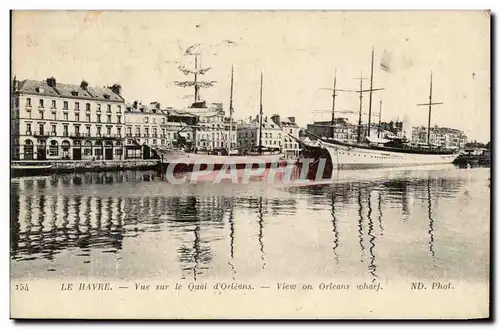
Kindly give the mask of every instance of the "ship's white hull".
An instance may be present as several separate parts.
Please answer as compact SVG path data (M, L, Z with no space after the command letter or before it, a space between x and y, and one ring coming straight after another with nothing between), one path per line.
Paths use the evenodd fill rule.
M212 164L216 166L221 166L225 164L255 164L266 163L266 164L278 162L284 159L282 154L281 154L246 156L232 155L211 155L191 153L175 150L168 150L157 149L156 151L161 158L163 162L168 163L188 164L189 165L199 163L208 164Z
M459 153L449 154L431 154L409 153L370 149L359 148L354 146L349 146L326 143L322 143L322 146L328 150L332 163L334 169L358 169L381 168L400 167L426 165L443 164L451 164L456 158Z

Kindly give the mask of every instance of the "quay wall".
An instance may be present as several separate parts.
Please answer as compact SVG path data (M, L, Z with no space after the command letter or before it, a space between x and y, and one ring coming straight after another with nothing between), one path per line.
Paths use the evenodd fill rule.
M48 169L34 170L38 173L61 173L84 172L122 171L123 170L152 170L158 168L158 160L152 159L148 160L136 159L131 159L129 160L53 160L39 161L35 160L25 161L11 161L11 169L17 165L52 165L52 168ZM13 176L27 175L33 172L30 170L21 170L15 169L11 171Z

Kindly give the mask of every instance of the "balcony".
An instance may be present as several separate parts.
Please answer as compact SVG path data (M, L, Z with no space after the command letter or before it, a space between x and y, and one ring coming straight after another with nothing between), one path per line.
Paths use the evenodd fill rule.
M36 132L33 132L33 135L37 137L42 137L47 138L51 135L50 134L49 132L38 131L34 131Z
M83 138L85 134L84 133L74 132L76 133L71 133L69 137L72 138Z
M103 134L103 138L108 139L121 139L122 137L122 135L120 134Z

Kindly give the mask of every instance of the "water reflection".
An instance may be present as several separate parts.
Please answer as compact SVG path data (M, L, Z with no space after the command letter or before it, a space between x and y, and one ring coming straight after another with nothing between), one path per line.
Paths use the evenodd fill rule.
M148 269L179 268L181 277L196 280L213 274L229 276L235 280L252 272L281 271L276 267L298 241L287 237L287 233L299 240L314 237L315 252L322 255L314 262L328 271L335 271L350 263L350 249L358 250L355 257L366 275L374 281L388 268L381 255L393 236L410 236L413 242L428 236L427 254L436 268L435 203L439 200L454 200L467 180L456 175L447 178L430 176L424 178L407 175L394 178L378 177L361 181L342 181L326 186L309 186L282 188L278 191L270 187L259 192L231 195L224 193L204 193L204 188L193 186L183 188L167 184L153 173L124 172L100 174L80 174L38 178L25 178L11 181L11 257L16 271L15 263L28 263L42 260L48 262L48 271L60 271L74 255L80 264L91 264L96 261L96 255L107 254L107 261L128 261L139 248L137 240L146 237L148 254L161 254L165 248L176 254L175 260L157 258ZM250 268L243 263L255 255L259 268ZM298 270L307 271L308 264L294 264ZM82 266L79 274L87 275L90 268ZM125 188L131 188L135 194L123 194ZM299 227L300 235L293 235L293 227ZM421 225L422 218L428 218L424 230ZM325 226L329 235L320 234ZM276 251L276 241L282 242Z

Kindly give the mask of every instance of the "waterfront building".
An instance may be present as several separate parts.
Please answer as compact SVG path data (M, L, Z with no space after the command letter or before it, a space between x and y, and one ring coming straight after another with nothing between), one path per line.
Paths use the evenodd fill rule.
M288 157L295 157L299 156L301 148L298 142L300 129L295 121L295 117L286 117L282 118L279 114L274 114L271 118L272 121L277 124L281 128L282 132L281 134L282 138L281 142L283 154Z
M334 133L334 138L341 141L352 142L356 141L357 137L357 126L350 123L347 118L335 118ZM332 126L330 121L316 121L312 124L307 124L307 130L315 135L325 138L331 138ZM362 133L366 130L362 125Z
M439 127L436 125L430 128L430 144L450 148L458 148L463 149L467 141L467 137L462 130L452 128L444 127ZM427 144L427 126L414 126L412 132L412 142L417 143Z
M195 115L197 115L196 138L196 147L197 151L205 152L220 151L226 150L229 146L232 149L236 149L237 145L237 127L236 122L233 122L233 127L230 137L230 118L225 116L222 103L212 103L207 108L205 102L199 102L192 105L201 104L197 107L192 107L186 110Z
M192 144L194 140L194 129L193 125L195 124L194 116L177 111L172 108L162 109L160 102L152 102L148 105L135 101L131 104L127 104L125 115L126 125L125 156L128 160L132 158L149 159L155 157L155 154L151 151L151 147L161 146L176 147L180 144Z
M260 131L259 126L260 118L258 114L255 119L249 118L248 122L241 122L238 126L237 138L238 142L238 149L242 154L246 154L256 149L260 144ZM272 120L271 120L266 116L262 118L262 147L268 149L281 150L283 138L282 130L281 127Z
M12 89L11 120L11 151L13 160L80 160L103 159L110 160L123 158L124 119L123 115L125 102L121 94L121 86L117 84L107 87L100 87L90 86L85 80L78 85L57 83L56 78L52 77L45 80L25 80L19 81L14 78Z

